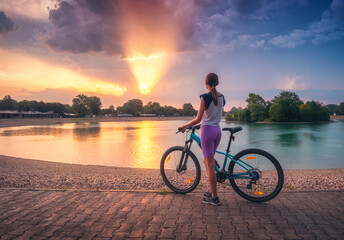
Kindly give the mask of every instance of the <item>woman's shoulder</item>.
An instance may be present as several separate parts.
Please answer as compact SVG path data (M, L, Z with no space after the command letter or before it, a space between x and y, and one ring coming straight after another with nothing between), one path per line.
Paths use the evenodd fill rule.
M212 94L209 92L203 94L202 95L201 93L200 98L209 99L207 98L212 98Z

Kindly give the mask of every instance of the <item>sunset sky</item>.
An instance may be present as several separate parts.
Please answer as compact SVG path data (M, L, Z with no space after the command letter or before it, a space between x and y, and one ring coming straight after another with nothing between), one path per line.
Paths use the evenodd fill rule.
M71 104L72 98L80 93L99 96L105 108L112 104L116 107L133 98L140 98L145 105L148 101L157 101L164 105L171 105L179 108L184 103L190 102L198 109L199 95L206 91L204 84L204 76L209 72L218 73L220 80L219 91L225 95L227 102L226 111L235 106L246 106L245 100L250 92L258 93L267 101L284 89L297 92L303 101L317 100L325 104L333 103L338 104L344 100L344 0L249 0L245 1L235 0L130 0L75 0L65 1L43 0L0 0L0 98L8 95L17 100L42 100L46 102L59 102Z

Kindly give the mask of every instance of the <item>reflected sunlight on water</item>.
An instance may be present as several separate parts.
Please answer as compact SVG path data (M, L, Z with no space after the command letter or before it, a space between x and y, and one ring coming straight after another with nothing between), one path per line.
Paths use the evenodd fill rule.
M160 144L156 140L156 131L157 131L155 122L144 121L138 123L139 128L137 130L137 141L135 141L133 146L130 152L130 167L149 168L152 166L156 165L157 156L161 156L161 147L159 147Z

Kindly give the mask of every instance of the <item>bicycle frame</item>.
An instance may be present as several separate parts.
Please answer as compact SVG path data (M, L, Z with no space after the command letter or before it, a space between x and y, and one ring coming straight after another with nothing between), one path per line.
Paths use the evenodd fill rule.
M230 141L226 152L222 152L217 150L216 153L220 154L225 156L224 161L222 168L220 168L220 166L216 160L215 161L215 169L216 173L225 172L225 168L227 164L228 159L235 162L236 163L246 170L247 170L247 173L232 173L226 174L226 179L251 179L257 176L249 169L253 169L253 167L239 159L237 160L234 159L234 156L229 153L230 151ZM201 149L201 140L199 136L193 132L191 132L190 135L189 139L185 143L185 148L186 146L189 150L190 149L193 141L197 141L196 142ZM185 163L187 160L186 158Z

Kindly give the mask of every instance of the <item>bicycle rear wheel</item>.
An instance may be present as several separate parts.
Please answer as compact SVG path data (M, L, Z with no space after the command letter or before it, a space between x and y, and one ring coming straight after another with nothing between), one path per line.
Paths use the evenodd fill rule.
M198 186L200 179L201 175L200 166L198 161L195 155L188 149L184 152L184 147L179 146L175 146L167 150L163 155L161 160L160 169L162 177L165 183L169 188L175 192L180 193L187 193L192 191Z
M233 178L229 180L233 188L241 197L254 202L264 202L272 199L278 195L283 186L284 176L282 168L276 158L267 152L259 149L247 149L238 153L233 158L252 171L255 176L250 179L244 177L251 176L253 175L237 163L233 161L230 162L229 171L233 174Z

